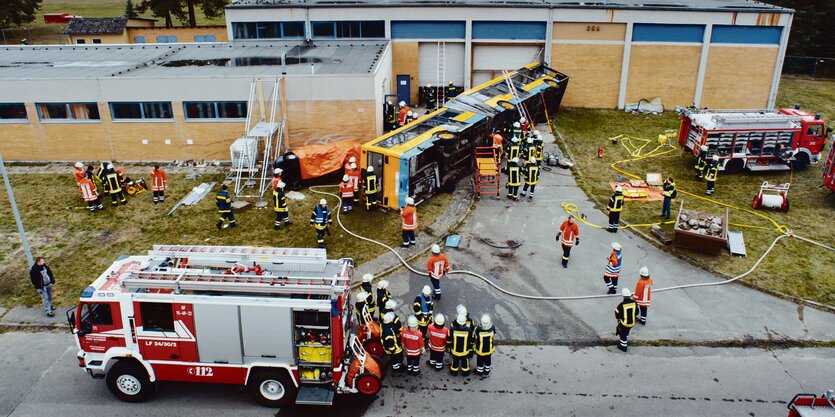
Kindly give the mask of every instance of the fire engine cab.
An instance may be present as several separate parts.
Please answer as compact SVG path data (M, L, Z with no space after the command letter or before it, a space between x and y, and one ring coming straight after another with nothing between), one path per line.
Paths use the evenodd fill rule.
M380 390L382 377L380 360L367 353L354 332L350 287L354 264L351 259L328 260L324 249L290 248L263 248L240 246L199 246L155 245L147 256L122 256L82 292L77 308L67 311L67 317L77 343L79 365L95 379L105 379L109 390L120 399L131 402L144 401L154 393L156 381L202 382L243 385L263 406L282 407L294 404L331 404L336 393L356 393L372 396Z

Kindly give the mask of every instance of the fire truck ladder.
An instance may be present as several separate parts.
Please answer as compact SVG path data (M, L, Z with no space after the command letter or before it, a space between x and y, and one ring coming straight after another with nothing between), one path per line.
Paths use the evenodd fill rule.
M520 117L523 117L530 122L528 123L534 124L533 120L530 119L516 88L509 71L503 69L503 75L509 91L511 95L514 100L514 104L517 108Z
M490 146L488 147L475 147L475 161L476 165L475 174L475 183L478 196L493 195L500 198L500 165L495 147Z
M437 105L439 108L444 106L445 102L445 90L444 86L446 85L445 74L445 42L438 42L437 49L437 92L436 90Z
M259 275L233 275L205 273L199 270L176 269L171 271L146 271L132 272L130 276L123 281L122 285L127 289L146 290L170 290L177 294L189 291L205 291L231 293L275 294L290 296L308 296L312 295L330 298L342 293L350 285L348 277L335 276L329 277Z
M152 259L169 259L175 262L175 267L181 265L224 268L240 265L253 266L260 263L272 271L291 272L324 272L329 262L326 257L326 250L322 249L302 248L263 248L247 246L212 246L190 245L155 245L148 253Z

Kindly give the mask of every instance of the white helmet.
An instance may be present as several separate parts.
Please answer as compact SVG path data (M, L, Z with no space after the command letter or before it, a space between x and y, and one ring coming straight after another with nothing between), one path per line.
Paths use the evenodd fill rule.
M708 150L708 146L706 145L701 145L700 149L702 150L700 151L706 151Z
M389 281L387 280L380 280L377 284L377 288L380 289L387 289L389 284Z
M521 117L520 120L521 123L524 123L528 120L524 117Z
M372 281L374 276L370 273L365 273L362 278L362 282L367 283Z
M458 315L462 315L466 316L467 314L467 310L465 306L461 304L459 304L456 308L456 314Z
M513 164L518 164L519 162L519 158L513 158L511 162L515 163Z
M350 179L349 175L345 174L342 179L345 182L349 181Z
M526 139L526 143L531 144L532 144L534 140L533 137L529 137Z
M481 324L483 328L488 328L492 326L492 322L490 316L486 314L483 314L481 318Z
M417 318L413 315L412 315L408 317L407 322L408 326L413 329L418 327L418 322Z
M115 168L113 164L111 163L110 163L107 165L107 169L113 169Z
M632 292L627 288L623 288L622 292L622 296L625 297L630 297L632 296Z
M76 162L74 166L77 168L83 168L83 163L81 162Z
M275 175L281 174L284 171L280 168L275 168L273 172L274 172Z
M622 246L617 242L612 242L611 245L612 249L617 250L615 251L620 251L622 250Z
M349 165L351 169L357 169L357 167L356 163L352 162L351 161L350 165Z
M520 138L517 136L513 136L515 137L512 137L511 141L515 143L516 143L520 142Z
M439 245L437 244L433 244L431 248L431 252L434 254L440 254L441 250Z
M367 168L367 172L372 173L374 170L373 166L368 166Z
M536 162L536 158L532 156L529 161L530 163L535 164Z
M425 285L422 289L422 294L426 296L431 295L432 291L430 287L427 285Z
M413 112L412 111L408 111L407 113L407 117L408 115L409 117L413 116Z
M283 188L281 189L285 188L286 184L282 181L280 181L277 183L277 187L279 188Z
M406 102L405 101L401 101L397 104L401 107L402 107L406 106Z
M407 197L406 200L406 204L409 205L414 205L415 203L413 198L411 197Z
M386 302L384 307L387 309L392 310L394 310L396 307L396 301L394 300L389 300L387 301Z
M643 277L649 277L649 271L647 266L642 266L639 271L640 276Z
M387 312L383 317L383 323L387 323L386 324L393 322L395 317L395 313L393 312Z
M443 314L439 313L437 314L436 314L434 319L434 323L439 326L443 326L445 323L445 318Z
M320 198L319 205L323 205L327 206L327 202L326 199L322 198L321 200Z
M464 315L459 314L456 319L456 322L460 325L464 325L466 322L466 316Z
M719 156L717 155L713 155L712 158L713 161L719 161Z
M541 135L540 131L536 130L535 129L533 133L535 137L536 136L541 136Z
M354 163L356 162L356 158L353 156L352 155L349 159L349 163Z
M622 188L619 184L617 187L616 185L615 192L622 192Z
M519 122L514 122L513 127L518 128L522 127L521 126Z
M361 291L357 293L357 300L359 301L363 301L363 303L367 299L369 294L368 293L364 291Z

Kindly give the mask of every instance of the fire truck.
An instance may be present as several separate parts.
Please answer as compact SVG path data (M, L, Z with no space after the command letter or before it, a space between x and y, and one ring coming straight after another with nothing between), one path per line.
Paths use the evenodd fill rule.
M284 407L294 403L331 405L335 394L348 393L372 396L379 391L383 375L381 360L367 353L354 329L350 289L353 267L352 259L328 260L324 249L214 246L154 245L147 255L120 257L82 293L77 307L67 311L67 317L78 348L78 363L93 379L104 379L110 391L123 401L138 402L148 399L155 391L157 381L203 382L242 385L264 406Z
M821 184L835 193L835 149L835 135L832 135L830 139L829 150L824 164L822 168L822 177L823 183Z
M811 394L797 394L790 402L787 406L789 412L788 417L818 417L831 416L835 415L835 393L832 389L825 391L822 395L818 396Z
M825 143L826 136L832 129L826 129L819 114L813 115L802 110L797 104L793 109L783 108L778 111L726 111L704 110L681 110L682 118L678 139L681 146L696 155L700 153L702 144L708 147L707 156L719 155L719 170L728 173L736 173L746 168L752 171L785 170L792 168L798 172L807 168L810 162L818 162Z

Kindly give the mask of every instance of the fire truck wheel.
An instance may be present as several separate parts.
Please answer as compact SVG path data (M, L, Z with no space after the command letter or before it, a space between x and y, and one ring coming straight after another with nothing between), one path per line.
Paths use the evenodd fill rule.
M109 390L117 397L126 402L141 402L146 400L155 392L155 384L150 381L147 373L141 365L133 361L127 360L121 360L113 365L106 375L106 380Z
M285 371L279 370L259 370L251 378L247 386L248 390L259 403L264 406L277 408L291 406L295 401L297 390L293 383Z
M362 394L366 396L371 396L376 395L379 391L381 387L381 383L380 378L373 374L369 373L363 373L356 377L355 385L357 390Z
M382 343L378 340L367 340L363 345L366 351L373 356L380 357L385 354L384 349Z

